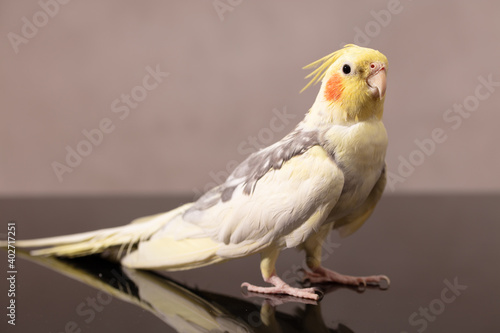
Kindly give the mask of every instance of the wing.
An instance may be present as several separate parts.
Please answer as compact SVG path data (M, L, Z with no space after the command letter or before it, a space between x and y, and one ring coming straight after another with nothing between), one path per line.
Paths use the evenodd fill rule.
M139 243L137 249L122 259L122 264L128 267L141 268L160 268L170 270L178 270L194 268L252 254L269 247L294 247L305 241L310 234L318 230L341 195L344 184L344 175L333 159L318 142L316 133L302 130L298 129L277 143L248 157L231 175L224 184L210 191L193 204L182 214L177 215L147 240Z
M318 229L340 196L344 183L344 176L332 157L319 145L316 133L296 130L279 142L252 155L239 166L235 170L224 184L212 190L198 200L183 216L184 221L198 226L202 233L186 233L183 237L208 237L226 246L217 253L226 257L240 256L261 249L269 244L291 247L300 244L313 232Z
M334 222L334 229L337 229L342 238L348 236L358 230L371 215L374 210L376 205L380 199L384 190L386 183L386 167L384 167L380 176L367 198L359 208L354 212Z
M279 170L283 164L295 156L302 154L315 145L319 145L319 135L317 131L306 131L300 129L300 123L297 129L278 142L251 155L239 165L235 169L223 184L214 188L203 195L187 213L189 215L197 211L203 211L219 203L229 201L232 197L233 193L236 188L242 186L245 194L250 195L253 191L258 181L271 169Z

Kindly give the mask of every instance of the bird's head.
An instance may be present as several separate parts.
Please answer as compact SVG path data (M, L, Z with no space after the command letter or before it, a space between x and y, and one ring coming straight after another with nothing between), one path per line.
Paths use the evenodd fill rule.
M372 117L382 117L386 88L386 78L388 66L387 58L379 51L350 44L343 48L303 68L317 68L305 78L313 77L305 88L320 81L322 82L319 94L311 111L318 112L334 121L359 121L368 119Z

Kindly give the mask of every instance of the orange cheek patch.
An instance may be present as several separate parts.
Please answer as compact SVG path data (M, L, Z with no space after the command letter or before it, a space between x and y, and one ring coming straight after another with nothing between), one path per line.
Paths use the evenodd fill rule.
M335 74L328 80L325 91L325 96L326 100L330 101L334 101L338 100L341 96L343 88L342 85L342 79L339 74Z

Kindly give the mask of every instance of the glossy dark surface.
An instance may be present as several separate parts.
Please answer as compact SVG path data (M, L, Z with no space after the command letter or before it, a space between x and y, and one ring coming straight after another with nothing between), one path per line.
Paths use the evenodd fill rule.
M387 274L393 282L387 291L372 287L362 292L342 286L331 286L318 305L302 303L296 299L245 297L239 285L244 281L261 284L258 255L190 271L163 273L126 270L97 256L75 260L36 260L26 258L18 251L16 261L16 327L7 324L8 287L7 280L7 253L2 250L0 256L2 275L0 286L1 332L8 332L305 332L500 332L500 196L444 196L385 196L371 219L355 234L342 240L334 233L325 246L325 266L347 274ZM71 233L121 225L137 217L171 209L190 198L146 197L91 197L83 198L0 199L0 232L5 239L8 221L16 221L16 238L23 239ZM301 275L296 271L304 264L303 255L294 250L285 250L278 260L278 273L291 283Z

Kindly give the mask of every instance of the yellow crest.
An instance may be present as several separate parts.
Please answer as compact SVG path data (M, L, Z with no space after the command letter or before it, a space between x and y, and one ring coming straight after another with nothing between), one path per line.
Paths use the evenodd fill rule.
M300 91L300 93L307 89L308 87L317 83L321 81L325 75L327 70L340 56L346 52L348 48L355 47L359 46L352 44L348 44L344 46L344 48L336 51L310 64L306 65L303 69L317 68L305 77L307 79L312 77L308 84Z

